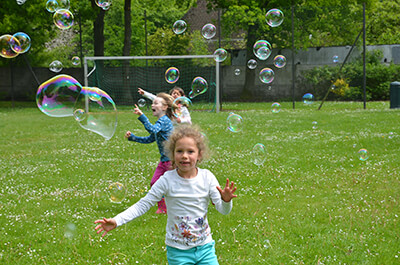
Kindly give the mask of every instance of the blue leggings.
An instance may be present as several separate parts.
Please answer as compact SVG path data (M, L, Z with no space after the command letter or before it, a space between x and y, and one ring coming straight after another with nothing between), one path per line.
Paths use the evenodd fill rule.
M187 250L183 250L168 246L167 247L167 257L169 265L218 265L217 257L215 253L215 242L213 241L208 244L192 248Z

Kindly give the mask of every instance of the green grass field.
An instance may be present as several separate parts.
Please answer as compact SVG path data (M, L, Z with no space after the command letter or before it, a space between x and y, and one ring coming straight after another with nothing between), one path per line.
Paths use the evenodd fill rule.
M202 111L192 111L192 121L201 126L210 141L211 157L199 166L211 170L221 183L228 177L237 183L238 189L232 212L227 216L220 215L210 204L209 219L220 264L400 264L400 241L399 236L400 202L400 110L389 109L389 102L369 102L365 111L361 103L326 102L319 112L317 102L310 106L298 102L294 111L290 102L284 102L279 113L271 113L271 103L226 103L219 114ZM111 232L103 240L94 230L94 220L104 217L112 217L137 201L146 193L159 156L156 144L146 145L127 141L123 136L128 129L141 137L148 134L131 110L119 109L117 132L111 140L105 141L99 135L82 129L72 117L60 118L48 117L32 105L14 108L8 103L2 103L0 110L0 264L166 264L165 234L166 216L155 215L156 206L143 216ZM123 182L129 194L121 204L110 203L105 190L114 181ZM256 143L265 144L268 160L261 166L253 165L251 150ZM227 130L226 120L231 110L243 117L243 131L236 133ZM368 149L369 157L365 162L359 159L358 150L362 148ZM312 121L318 121L318 129L312 129ZM153 123L156 119L146 110L147 115Z

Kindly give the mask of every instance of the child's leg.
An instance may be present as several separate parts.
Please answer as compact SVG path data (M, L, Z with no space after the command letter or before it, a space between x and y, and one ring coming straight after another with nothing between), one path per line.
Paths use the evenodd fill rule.
M197 261L196 265L217 265L219 264L215 252L215 242L213 241L205 245L198 247L198 250Z
M215 251L215 242L214 241L202 246L194 247L190 249L186 250L182 250L168 246L167 247L167 257L169 265L195 265L193 264L200 265L219 265Z
M160 161L156 169L151 181L151 186L167 171L170 169L170 165L171 165L170 161L160 162L162 161ZM165 201L163 197L162 200L158 202L158 209L156 213L166 213L167 211Z

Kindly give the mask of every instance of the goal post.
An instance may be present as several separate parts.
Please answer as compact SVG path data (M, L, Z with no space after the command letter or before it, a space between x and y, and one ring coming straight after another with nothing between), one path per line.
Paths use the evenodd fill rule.
M167 92L173 87L178 86L182 88L187 96L191 90L191 83L195 77L200 76L204 78L208 84L208 88L206 92L191 99L194 105L199 102L204 110L214 110L218 113L220 110L220 75L219 62L216 61L214 55L171 55L167 56L102 56L84 57L84 86L96 86L108 93L117 105L134 105L142 97L137 91L139 87L151 93L156 94L160 92ZM180 73L179 78L175 83L168 83L165 78L165 72L170 67L177 67Z

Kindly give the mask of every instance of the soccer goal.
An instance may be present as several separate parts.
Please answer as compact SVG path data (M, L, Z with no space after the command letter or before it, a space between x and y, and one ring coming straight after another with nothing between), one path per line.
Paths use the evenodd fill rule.
M193 108L198 109L219 112L220 108L219 81L219 62L216 61L214 55L179 55L175 56L139 56L85 57L84 62L85 86L93 87L97 87L108 93L117 105L134 105L143 97L137 92L139 87L151 93L156 94L160 92L167 92L175 86L181 87L185 92L187 97L190 92L193 79L199 76L204 78L208 84L208 88L204 93L192 98ZM166 70L171 67L176 67L179 71L179 79L173 83L168 83L165 77Z

